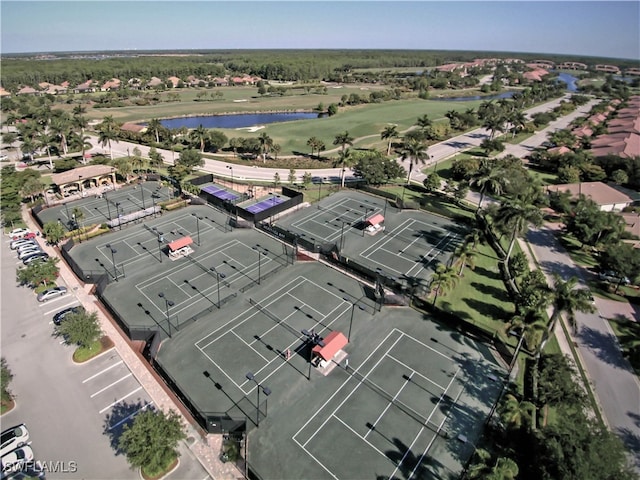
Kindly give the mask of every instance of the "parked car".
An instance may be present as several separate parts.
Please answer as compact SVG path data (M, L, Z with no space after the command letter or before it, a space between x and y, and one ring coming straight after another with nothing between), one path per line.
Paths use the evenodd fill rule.
M65 318L69 315L84 312L84 308L81 306L76 306L67 308L57 313L53 316L53 323L56 325L60 325Z
M599 273L598 277L602 282L618 283L620 282L626 285L630 284L629 278L623 277L616 272L610 270L604 271Z
M6 474L19 471L26 464L34 460L34 456L33 451L29 445L25 445L17 449L16 449L1 457L2 473Z
M40 302L44 302L49 300L63 295L67 293L67 288L63 286L58 286L53 288L46 290L37 295L37 300Z
M10 246L11 249L16 249L20 247L21 246L31 244L36 244L36 241L32 239L28 239L24 238L25 239L20 239L11 241Z
M21 238L24 238L27 234L31 233L28 229L22 228L18 228L13 230L9 233L9 237L10 237L14 240Z
M28 265L31 263L38 261L42 261L46 260L50 257L47 253L43 252L37 252L23 259L23 263L24 265Z
M24 250L21 252L19 252L18 257L20 260L24 260L25 258L34 254L41 253L45 253L38 247L33 247Z
M18 254L31 249L36 248L40 249L40 245L36 242L32 241L32 242L28 244L24 244L20 246L16 249Z
M29 433L24 423L5 430L0 434L1 439L0 446L0 457L3 457L10 452L26 444L29 439Z

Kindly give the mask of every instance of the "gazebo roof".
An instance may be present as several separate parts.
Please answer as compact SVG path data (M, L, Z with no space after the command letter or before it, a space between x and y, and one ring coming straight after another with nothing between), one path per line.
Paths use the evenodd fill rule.
M52 182L59 186L64 185L71 182L75 182L81 179L86 179L108 174L109 174L113 171L113 167L105 165L91 165L80 167L60 173L54 174L51 176Z

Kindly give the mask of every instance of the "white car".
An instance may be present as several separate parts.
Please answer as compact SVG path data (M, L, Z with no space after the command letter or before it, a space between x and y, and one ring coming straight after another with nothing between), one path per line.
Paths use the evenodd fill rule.
M14 450L1 457L2 471L3 474L7 474L21 470L24 466L26 464L34 460L34 456L33 451L29 445L24 445L24 446Z
M3 457L10 452L26 444L29 439L29 433L24 423L5 430L1 433L0 457Z
M32 239L26 239L22 239L15 240L10 242L10 248L15 250L16 249L22 246L31 244L35 245L37 243Z
M32 242L28 244L24 244L20 246L16 249L17 253L19 254L25 251L33 249L40 249L40 245L36 242Z
M19 251L18 257L21 261L22 260L29 256L35 254L40 253L43 251L38 247L31 247L33 248L26 249L20 252Z
M9 232L9 237L13 239L17 239L21 238L30 233L30 230L23 228L18 228Z
M46 290L37 295L37 300L40 302L44 302L53 298L56 298L63 295L67 293L67 288L63 286L59 286Z

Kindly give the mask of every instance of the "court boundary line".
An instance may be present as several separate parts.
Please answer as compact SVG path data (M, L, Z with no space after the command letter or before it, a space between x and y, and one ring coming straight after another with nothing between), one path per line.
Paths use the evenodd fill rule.
M349 428L363 441L368 444L366 436L374 429L370 429L364 437L356 432L343 421L336 413L363 384L363 381L356 378L357 384L327 416L327 417L303 443L296 437L321 413L325 405L329 404L345 387L354 377L350 375L327 400L323 406L318 410L297 430L292 439L310 457L320 465L334 478L338 478L334 473L310 452L307 446L313 439L326 425L330 419L335 418ZM401 330L394 328L379 344L379 346L368 355L354 372L358 372L393 334L399 334L398 338L389 346L381 357L369 368L364 376L365 380L372 373L387 356L391 357L389 352L394 349L400 340L404 337L414 340L420 345L439 354L454 364L459 363L457 359L446 355L428 346ZM436 427L434 434L412 472L412 476L439 435L441 428L450 417L451 410ZM389 478L393 477L402 464L414 444L426 429L433 431L434 427L429 428L426 423L422 425L400 461L395 466L393 473ZM435 406L431 411L426 421L428 423L436 412L438 408L462 367L460 365L441 395ZM408 380L392 398L396 398L409 382ZM386 400L388 404L383 411L383 415L394 403ZM457 400L464 390L464 385L452 406L452 410L456 405ZM423 377L425 375L407 366L410 371ZM423 416L407 406L419 416ZM367 380L379 388L373 381ZM388 459L387 455L381 454L384 458ZM379 450L373 447L379 454Z

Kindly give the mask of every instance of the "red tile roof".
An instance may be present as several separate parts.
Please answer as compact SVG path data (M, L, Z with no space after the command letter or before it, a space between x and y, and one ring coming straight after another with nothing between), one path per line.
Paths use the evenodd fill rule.
M319 345L314 346L312 351L316 356L320 356L324 361L330 361L335 355L339 351L349 343L346 338L340 331L333 331L323 339L325 345L323 348Z

